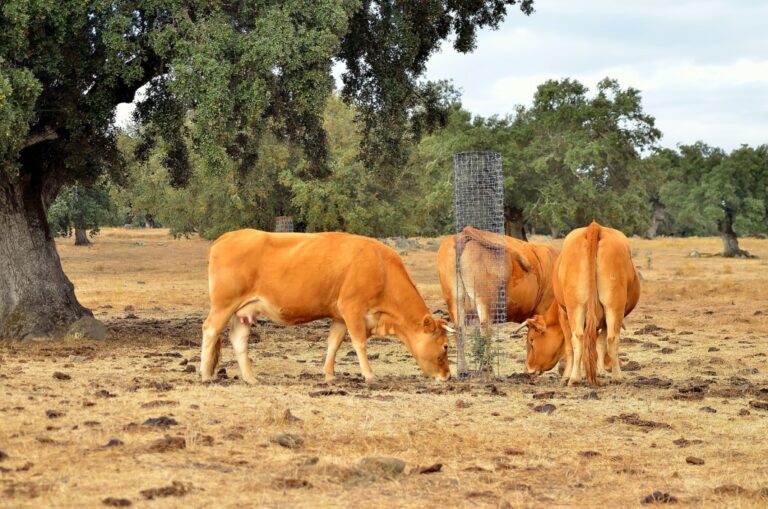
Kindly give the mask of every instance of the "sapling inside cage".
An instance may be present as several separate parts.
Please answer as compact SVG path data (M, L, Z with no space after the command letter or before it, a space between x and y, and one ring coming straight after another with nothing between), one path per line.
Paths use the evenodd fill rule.
M506 322L506 271L504 234L503 194L503 177L501 155L494 152L465 152L454 155L454 208L456 224L456 333L457 370L459 375L476 375L495 372L499 376L503 341L501 329L493 325Z

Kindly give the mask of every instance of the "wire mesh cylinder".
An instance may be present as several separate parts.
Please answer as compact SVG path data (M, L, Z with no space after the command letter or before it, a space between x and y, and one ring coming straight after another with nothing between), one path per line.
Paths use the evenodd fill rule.
M506 322L506 271L504 237L503 176L501 155L494 152L465 152L454 155L454 206L456 225L456 287L457 371L461 375L488 373L495 369L498 375L502 342L501 331L493 329L493 324Z
M293 220L292 216L277 216L275 219L275 227L274 232L293 232Z

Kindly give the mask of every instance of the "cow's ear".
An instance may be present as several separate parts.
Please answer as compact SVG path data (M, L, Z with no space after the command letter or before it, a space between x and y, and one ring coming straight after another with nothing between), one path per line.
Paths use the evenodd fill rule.
M424 332L430 333L434 332L436 328L436 324L434 318L428 314L423 317L422 323Z
M535 315L534 317L527 320L526 321L529 327L537 331L538 333L543 334L546 330L546 323L541 315Z

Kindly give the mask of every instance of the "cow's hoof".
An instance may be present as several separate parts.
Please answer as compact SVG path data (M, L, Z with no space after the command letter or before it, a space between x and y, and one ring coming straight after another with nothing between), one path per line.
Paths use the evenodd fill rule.
M624 377L622 376L613 376L611 379L611 383L619 384L623 382L624 381Z
M334 374L325 374L324 378L326 383L332 383L335 381L335 377Z
M375 376L373 375L365 376L364 374L365 379L365 383L369 385L374 384L377 380Z
M255 385L257 384L257 380L255 376L251 375L249 376L243 376L243 380L249 385Z
M568 386L572 386L573 387L582 385L579 379L569 379L568 382Z

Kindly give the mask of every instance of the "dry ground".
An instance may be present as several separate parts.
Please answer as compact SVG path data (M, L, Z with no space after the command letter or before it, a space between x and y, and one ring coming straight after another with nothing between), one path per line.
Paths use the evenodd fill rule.
M250 350L260 384L252 388L239 381L228 343L223 354L225 373L216 384L202 385L194 371L199 359L200 324L207 310L205 264L207 241L170 239L163 231L105 230L90 248L74 248L69 238L58 244L63 262L82 302L111 328L106 342L74 340L0 345L0 505L7 507L100 507L108 497L130 500L134 507L323 507L514 507L635 506L655 490L677 497L677 506L767 507L768 503L768 366L768 240L744 240L741 244L761 258L750 260L687 257L689 251L714 252L721 248L718 239L632 241L636 261L644 276L642 303L630 317L621 350L628 367L626 383L595 388L562 388L555 372L533 379L514 373L493 382L452 381L441 385L422 378L404 346L393 340L373 339L368 350L380 382L365 386L348 342L342 348L337 366L340 381L329 387L321 379L327 325L321 322L291 329L262 323L254 328ZM442 308L430 239L420 239L424 249L407 251L404 261L432 309ZM392 456L406 461L405 473L388 477L357 465L365 456ZM269 441L279 432L299 435L304 444L292 450ZM511 359L520 372L525 346L510 338ZM418 473L418 467L443 464L437 473ZM164 416L170 419L155 427L145 421Z

